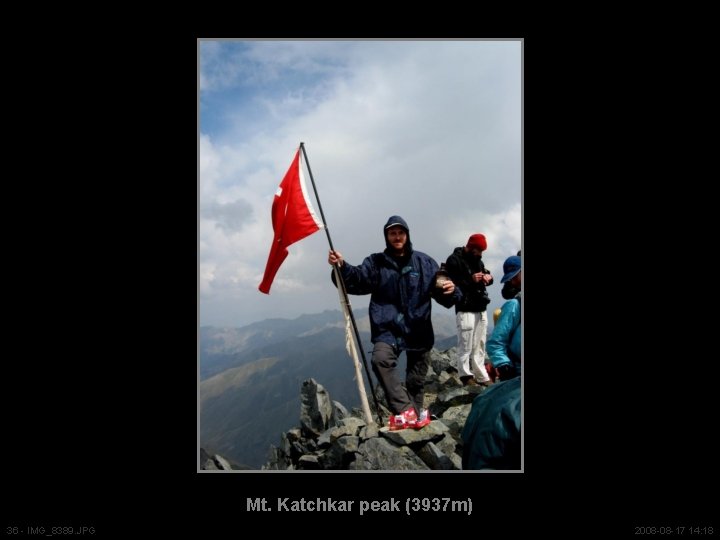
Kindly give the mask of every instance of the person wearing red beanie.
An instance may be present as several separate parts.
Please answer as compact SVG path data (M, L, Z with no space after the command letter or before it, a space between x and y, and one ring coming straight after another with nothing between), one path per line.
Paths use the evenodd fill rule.
M446 266L450 278L462 291L462 300L455 304L458 338L456 367L463 385L474 385L489 386L493 383L485 365L486 361L487 315L486 308L490 301L486 288L493 283L493 276L485 269L481 253L487 249L487 240L483 234L478 233L470 236L465 246L457 247L447 259Z

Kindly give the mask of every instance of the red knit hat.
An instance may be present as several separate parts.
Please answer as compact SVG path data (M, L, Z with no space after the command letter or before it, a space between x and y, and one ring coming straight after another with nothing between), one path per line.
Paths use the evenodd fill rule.
M469 237L466 247L469 249L475 248L484 251L487 249L487 243L486 239L484 235L477 233L479 234L474 234Z

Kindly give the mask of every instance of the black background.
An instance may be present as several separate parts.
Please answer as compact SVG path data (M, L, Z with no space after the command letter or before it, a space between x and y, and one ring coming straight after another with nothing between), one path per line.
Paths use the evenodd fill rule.
M553 534L630 536L641 526L715 526L704 490L715 486L718 448L710 439L714 423L710 351L703 347L702 317L678 312L694 302L693 278L670 251L682 244L687 255L708 253L710 243L679 231L683 210L702 216L696 193L658 188L669 179L681 185L664 147L650 139L656 124L652 93L640 90L653 80L653 60L581 35L540 36L521 31L501 35L524 37L524 282L525 472L521 474L301 474L283 473L199 474L196 433L197 237L196 38L241 34L182 30L143 35L64 37L62 53L50 49L38 76L41 89L16 138L28 154L17 197L7 197L20 219L8 218L8 314L3 401L6 511L3 515L3 535L10 527L92 526L98 535L158 533L246 534L251 520L289 535L337 516L287 513L279 520L245 510L247 497L329 497L355 500L418 497L473 498L473 515L339 514L346 526L383 520L395 526L430 520L463 534L531 532ZM96 50L101 60L86 57L88 46Z

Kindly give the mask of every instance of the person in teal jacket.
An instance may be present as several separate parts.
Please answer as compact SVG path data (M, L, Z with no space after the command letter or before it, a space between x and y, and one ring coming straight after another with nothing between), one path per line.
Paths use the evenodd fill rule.
M507 381L499 382L490 387L474 399L470 413L463 428L462 468L466 470L473 469L520 470L522 463L522 432L522 397L520 376Z
M500 379L504 381L511 379L521 374L521 256L510 256L503 264L504 275L501 281L503 283L509 282L518 291L515 297L507 301L503 306L498 320L491 336L487 343L487 350L490 360Z

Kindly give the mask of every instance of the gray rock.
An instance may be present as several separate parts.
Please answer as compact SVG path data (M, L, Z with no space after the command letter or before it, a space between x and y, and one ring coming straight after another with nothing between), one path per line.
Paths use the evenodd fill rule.
M441 420L450 430L453 437L460 438L463 428L472 407L472 403L450 407L443 413Z
M345 469L351 461L355 460L355 454L358 450L360 441L359 437L351 436L347 436L338 439L333 442L328 450L327 450L319 458L319 462L323 469Z
M317 444L318 448L325 448L329 446L332 442L331 438L332 434L336 428L332 427L322 433L317 439Z
M299 428L292 428L287 432L287 436L288 440L292 442L299 441L301 438L301 432Z
M383 403L380 403L380 411L382 416L385 421L389 418L392 413L391 412ZM375 407L371 404L371 410L373 413L373 420L377 422L379 420L377 416L377 412Z
M483 391L485 387L477 386L465 386L463 387L447 389L439 394L436 401L430 408L431 412L440 417L449 407L471 403L477 395Z
M376 396L379 403L383 406L387 407L387 402L384 390L380 384L375 385L375 396ZM372 401L372 397L367 398L371 401Z
M337 401L333 401L334 415L337 422L351 415L346 408L341 403Z
M336 440L333 446L339 448L344 454L350 453L354 453L358 451L359 447L360 441L359 437L355 436L349 436Z
M292 462L297 462L300 457L304 455L312 453L312 450L303 445L298 441L292 442L289 455Z
M455 453L453 453L449 455L450 460L453 462L454 468L458 470L462 470L462 457Z
M361 439L365 440L371 438L378 437L380 427L376 424L372 424L374 425L362 427L359 434Z
M451 360L448 352L441 352L436 349L432 349L430 353L430 365L432 369L435 373L440 374L445 371L450 365Z
M342 426L337 427L330 430L330 441L331 443L338 439L342 437L356 435L359 429L355 426L342 425ZM355 418L354 421L361 421Z
M397 431L391 431L387 428L380 429L380 436L390 440L399 445L411 445L429 441L438 440L444 436L448 429L441 421L432 421L431 423L419 430L411 429L405 429Z
M366 420L365 416L361 408L353 407L350 416L362 420L364 423ZM378 421L377 411L373 403L371 401L369 404L371 413L373 418L374 423ZM380 407L383 418L387 419L389 417L390 413L388 409L381 402Z
M451 470L456 468L451 459L447 456L433 443L429 442L417 451L418 456L431 470Z
M206 461L201 467L202 470L219 470L217 466L212 458L210 458L206 460Z
M206 452L204 448L200 447L200 461L201 469L207 461L207 460L211 459L211 455Z
M291 444L289 439L286 433L281 434L281 442L280 447L284 453L285 455L289 456L291 451Z
M200 470L233 470L233 468L228 460L222 456L217 454L211 456L202 448L200 449L201 463ZM242 467L237 467L235 468L239 469Z
M304 440L305 444L304 445L307 449L309 453L311 453L315 452L320 449L318 445L314 439L306 439Z
M366 425L366 423L364 420L353 417L349 417L340 421L339 424L341 426L345 426L356 431L350 435L356 435L362 427Z
M322 385L318 384L313 378L303 381L301 389L301 407L300 422L303 433L310 437L316 437L335 424L333 406L329 395Z
M431 408L435 403L437 399L437 394L430 392L426 392L424 395L423 404L423 408L429 408L431 415L435 413Z
M318 470L322 469L322 468L319 462L318 456L310 454L301 456L298 460L298 470Z
M271 470L286 470L291 463L286 454L281 449L271 445L269 452L269 458L267 463L263 465L262 469Z
M456 373L452 374L446 371L440 374L437 381L445 387L459 387L463 385Z
M424 392L427 394L431 393L433 394L437 394L441 392L447 388L438 381L440 380L426 380L424 387Z
M416 454L406 446L399 447L382 438L378 437L369 439L361 444L353 462L347 465L355 470L428 470L428 468Z
M221 456L216 454L214 457L214 460L219 470L232 470L232 468L230 464L226 459Z
M451 435L451 433L446 433L444 437L438 441L434 441L434 443L441 452L447 456L456 453L457 444L455 440Z

